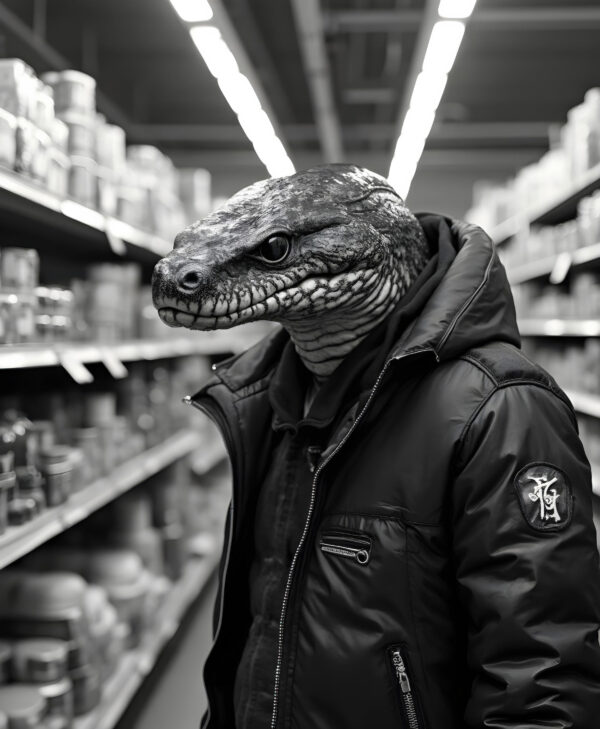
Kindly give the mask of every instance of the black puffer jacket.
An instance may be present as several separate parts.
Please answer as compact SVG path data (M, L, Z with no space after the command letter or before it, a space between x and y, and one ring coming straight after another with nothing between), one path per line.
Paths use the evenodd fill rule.
M592 514L590 469L578 436L572 405L551 377L521 354L513 304L504 271L488 237L474 226L452 223L457 255L423 310L395 343L368 399L355 405L338 428L315 469L311 503L292 569L281 615L278 675L273 677L274 698L273 727L280 729L550 729L597 729L600 715L600 578ZM191 401L211 415L223 430L233 464L234 484L215 617L215 642L203 672L210 706L202 722L203 729L233 729L233 681L250 623L248 584L255 503L270 454L272 413L266 389L288 335L282 330L218 367L214 378Z

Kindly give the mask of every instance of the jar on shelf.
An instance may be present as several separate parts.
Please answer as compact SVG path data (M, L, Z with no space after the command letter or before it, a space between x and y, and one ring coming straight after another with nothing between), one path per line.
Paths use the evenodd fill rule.
M17 124L15 116L2 108L0 108L0 165L9 169L13 169L16 161L16 126Z
M96 91L96 82L93 77L75 70L66 70L42 75L42 80L53 88L55 109L58 114L68 111L74 111L79 112L90 118L94 118L96 107L95 95Z
M58 445L47 449L40 451L39 456L40 470L44 478L44 484L46 499L49 506L55 506L65 502L72 492L72 464L70 456L70 450L67 446Z
M39 271L39 255L37 250L33 249L14 247L4 247L0 249L0 283L4 289L22 290L31 292L38 285Z
M68 664L68 644L62 640L46 638L19 640L13 643L12 662L12 671L14 679L18 682L27 683L49 683L59 681L67 676Z
M35 686L20 684L11 684L0 687L0 704L3 712L7 715L10 729L38 729L44 726L44 719L47 709L46 700Z

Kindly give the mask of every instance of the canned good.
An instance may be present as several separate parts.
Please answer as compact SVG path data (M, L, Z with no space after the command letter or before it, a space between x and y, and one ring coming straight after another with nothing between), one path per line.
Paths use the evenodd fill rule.
M4 533L9 523L8 504L14 492L16 484L16 477L14 472L4 472L0 474L0 534Z
M11 668L12 648L11 644L0 640L0 685L8 682L11 677Z
M100 702L101 694L101 686L99 672L93 665L84 665L77 669L70 671L70 677L73 688L74 710L75 717L89 712Z
M26 683L49 683L63 680L67 673L68 646L65 641L50 639L30 639L15 642L13 646L12 666L13 676L16 681Z
M43 719L47 709L46 700L35 686L20 684L12 684L0 687L0 709L8 716L9 729L39 729L43 724Z
M32 520L38 512L38 504L32 498L15 497L9 501L7 507L8 523L12 526L19 526Z
M55 506L65 502L71 493L72 489L72 465L70 457L70 448L61 445L40 451L39 455L40 469L44 477L46 499L49 506Z
M55 74L42 76L42 80L51 85L54 91L54 102L56 111L60 113L73 110L84 113L88 117L95 115L95 102L96 82L93 77L75 70L66 70Z
M47 704L47 716L52 717L59 717L67 721L66 726L70 726L74 716L74 700L73 683L68 677L52 683L44 683L38 687L40 692L45 699Z
M10 247L5 247L0 250L0 281L3 287L18 290L22 290L31 291L37 286L39 273L39 256L37 251L33 249Z
M42 486L43 480L40 472L34 466L20 466L15 469L16 478L18 485L18 493L20 497L31 499L36 503L36 515L46 508L46 498Z
M13 170L16 160L16 119L14 115L0 108L0 165Z
M14 468L14 449L16 437L15 432L9 424L0 422L0 473L11 472Z
M69 174L69 194L72 198L89 207L94 208L97 206L97 184L98 178L96 164L93 160L77 156L72 156Z
M83 482L87 484L97 478L101 471L101 451L99 431L97 427L83 427L72 430L72 440L75 446L83 452L84 456L82 467L83 467Z

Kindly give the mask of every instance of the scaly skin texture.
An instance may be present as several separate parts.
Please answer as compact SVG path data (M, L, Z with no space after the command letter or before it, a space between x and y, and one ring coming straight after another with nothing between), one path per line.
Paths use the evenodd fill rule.
M397 304L428 260L428 248L422 228L387 181L379 175L352 165L324 165L288 176L260 181L238 192L222 207L177 235L173 251L156 265L153 280L153 299L162 320L170 326L181 326L199 330L222 329L261 319L279 322L287 329L304 364L319 382L328 377L349 353ZM265 242L274 238L287 243L289 252L278 263L264 259Z

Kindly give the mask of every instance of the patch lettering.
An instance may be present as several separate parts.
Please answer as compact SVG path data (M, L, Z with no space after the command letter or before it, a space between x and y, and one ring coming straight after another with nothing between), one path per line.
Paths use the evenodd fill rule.
M572 494L570 485L566 476L561 470L551 464L539 462L529 464L519 471L515 477L514 484L523 516L531 527L540 531L555 531L563 529L570 523L572 514Z

